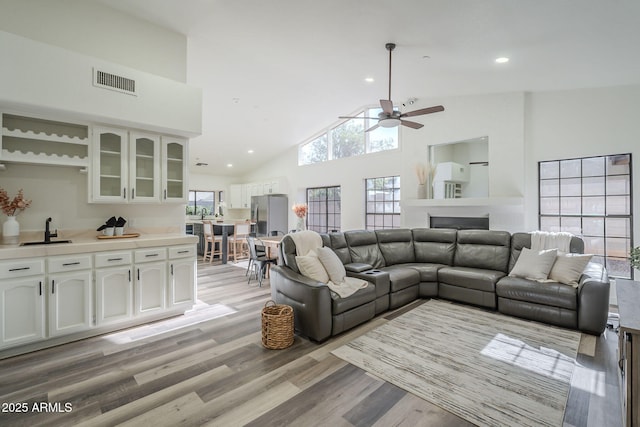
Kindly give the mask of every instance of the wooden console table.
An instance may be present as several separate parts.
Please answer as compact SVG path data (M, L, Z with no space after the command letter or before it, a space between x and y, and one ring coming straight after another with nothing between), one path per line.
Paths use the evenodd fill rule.
M619 357L620 381L623 410L623 418L627 427L640 427L640 324L640 282L623 279L616 279L616 286L619 314Z

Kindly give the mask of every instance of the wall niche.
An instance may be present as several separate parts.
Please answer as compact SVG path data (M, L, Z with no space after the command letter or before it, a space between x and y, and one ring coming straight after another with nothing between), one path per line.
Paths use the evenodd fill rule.
M486 198L489 194L489 182L488 137L484 136L466 140L429 146L428 152L429 156L429 162L433 171L432 180L432 193L434 199L475 198Z

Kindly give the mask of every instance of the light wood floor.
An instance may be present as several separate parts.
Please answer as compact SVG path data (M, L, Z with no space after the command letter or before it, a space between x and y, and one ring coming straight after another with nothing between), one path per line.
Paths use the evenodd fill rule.
M261 346L260 311L270 298L269 281L265 280L262 288L247 284L243 269L230 265L200 264L198 270L199 304L196 311L186 315L135 328L0 361L0 426L68 426L75 425L98 426L122 425L141 426L212 425L219 426L249 425L256 426L464 426L468 423L331 355L329 351L423 302L418 301L398 311L381 316L354 330L319 345L296 336L293 346L285 350L266 350ZM615 347L617 338L614 332L597 337L594 356L579 355L565 414L565 426L588 427L621 427ZM8 413L9 403L22 403L28 406L28 413ZM47 411L33 411L34 403L38 409L43 401L52 403ZM71 410L65 413L65 403Z

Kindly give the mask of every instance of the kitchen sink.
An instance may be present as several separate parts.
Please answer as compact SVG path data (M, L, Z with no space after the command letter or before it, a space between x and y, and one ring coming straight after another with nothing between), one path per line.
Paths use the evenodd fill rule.
M20 246L43 245L54 244L68 243L72 243L72 241L70 240L53 240L48 242L42 241L26 242L20 243Z

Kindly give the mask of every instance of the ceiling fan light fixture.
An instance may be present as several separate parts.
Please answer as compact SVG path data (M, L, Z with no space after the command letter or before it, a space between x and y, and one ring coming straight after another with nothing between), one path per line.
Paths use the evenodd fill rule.
M385 46L389 53L389 74L388 95L387 99L380 99L381 112L378 113L378 121L372 126L365 130L365 132L373 131L379 127L388 128L393 128L401 125L415 129L419 129L425 126L419 123L407 120L402 120L406 117L412 117L444 111L444 107L440 105L406 112L401 112L394 107L391 97L391 87L392 77L391 73L392 61L392 52L396 46L394 43L387 43ZM369 120L373 118L361 114L357 116L339 116L340 119L364 119ZM403 106L407 104L412 105L418 98L410 98Z
M381 119L377 124L381 127L387 128L391 128L399 126L401 122L400 119L394 118L388 118L384 119Z

